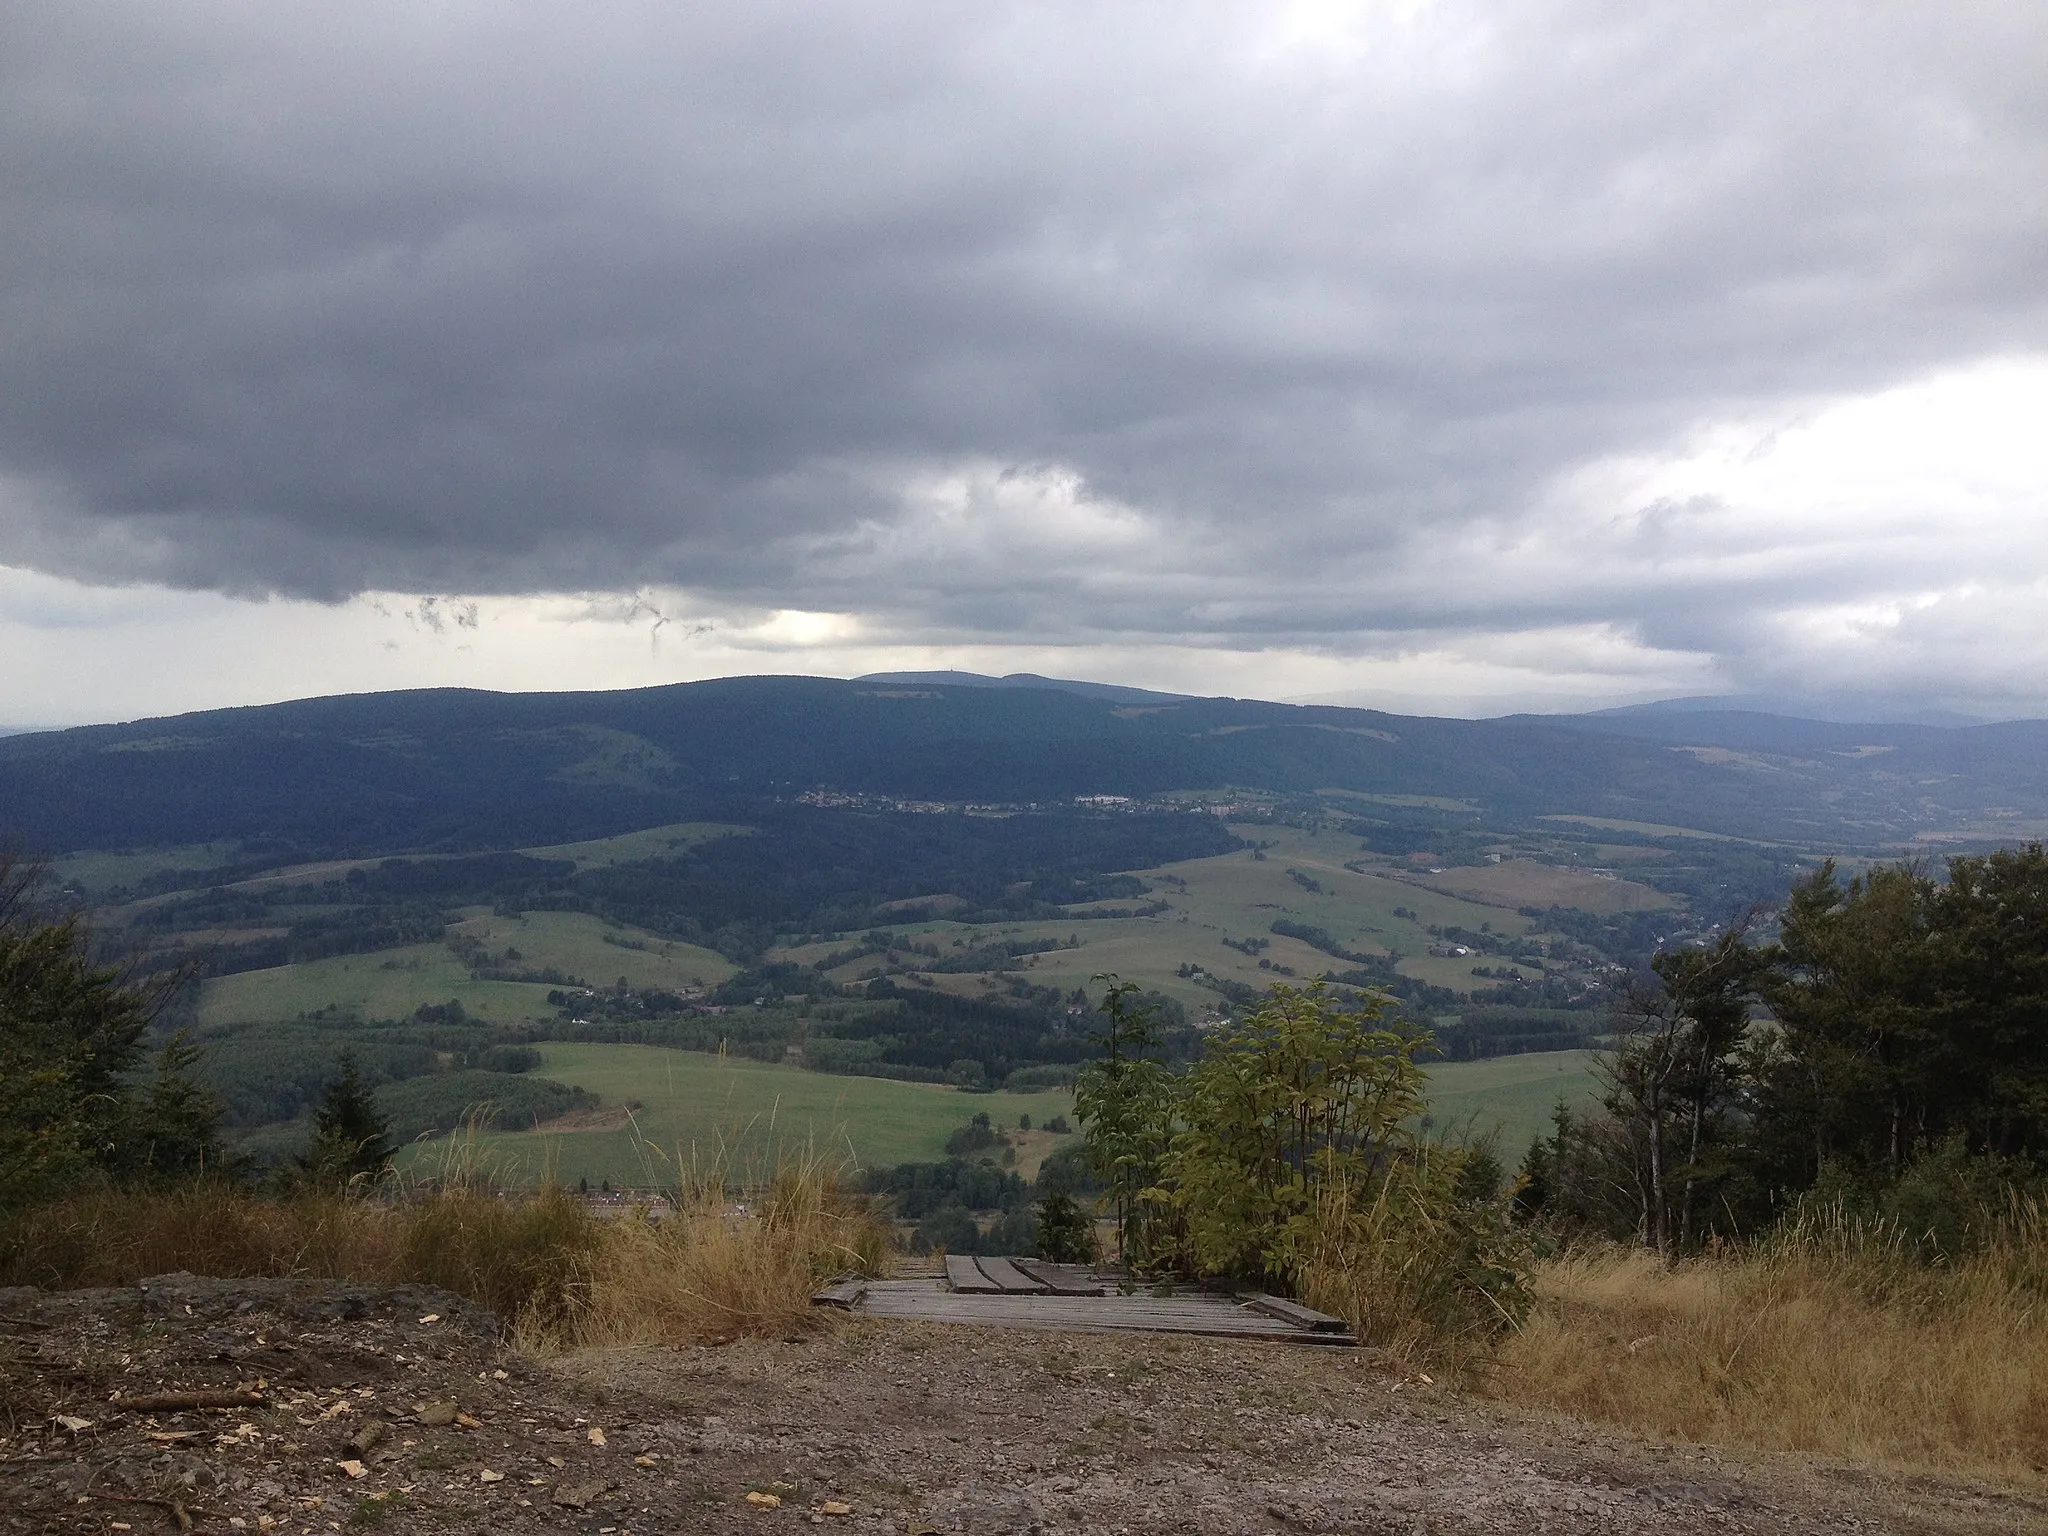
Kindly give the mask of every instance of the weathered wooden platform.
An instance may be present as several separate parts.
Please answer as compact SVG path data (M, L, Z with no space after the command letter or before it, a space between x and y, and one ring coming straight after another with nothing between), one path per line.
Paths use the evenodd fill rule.
M1052 1265L1034 1260L948 1256L945 1277L843 1282L816 1293L814 1303L845 1308L865 1315L991 1327L1084 1332L1139 1331L1178 1333L1278 1342L1347 1346L1356 1343L1341 1320L1284 1300L1263 1295L1237 1296L1196 1287L1159 1287L1126 1291L1116 1280L1078 1266Z

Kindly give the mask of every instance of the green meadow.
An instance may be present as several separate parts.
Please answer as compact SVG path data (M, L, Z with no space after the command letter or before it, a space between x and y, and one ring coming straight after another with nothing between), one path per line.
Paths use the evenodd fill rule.
M333 1005L369 1018L404 1019L421 1005L460 1001L469 1014L504 1025L555 1017L557 1010L546 1001L550 983L473 980L470 966L442 942L306 962L208 979L201 990L200 1017L205 1025L286 1020ZM516 949L519 959L493 963L526 970L552 969L604 986L624 977L632 987L672 989L715 984L733 974L733 965L715 952L628 928L609 926L589 914L539 911L509 918L481 912L455 925L453 932L475 938L495 957Z
M715 951L603 921L587 913L536 910L513 917L490 914L471 917L454 926L453 933L476 938L494 956L512 948L520 954L514 966L557 969L598 987L622 980L635 989L674 990L718 984L733 974L735 966Z
M1553 1108L1560 1100L1575 1109L1588 1105L1598 1094L1591 1052L1571 1051L1524 1054L1471 1062L1438 1063L1428 1068L1431 1130L1455 1140L1476 1140L1493 1132L1497 1137L1498 1154L1512 1171L1534 1138L1551 1130Z
M573 861L580 868L608 867L619 864L674 857L696 845L722 837L753 835L754 828L725 823L673 823L597 840L526 848L520 851L537 858Z
M1149 917L1069 918L986 926L930 923L894 930L947 948L1008 940L1078 939L1081 945L1025 958L1016 969L1033 984L1098 989L1093 977L1108 972L1175 997L1198 1013L1217 1003L1217 993L1177 973L1189 963L1216 977L1261 988L1286 977L1258 965L1261 957L1307 978L1344 963L1299 940L1270 934L1276 918L1324 929L1343 947L1362 953L1401 953L1400 972L1459 991L1474 986L1473 967L1484 958L1430 957L1431 925L1523 935L1535 925L1513 908L1538 901L1565 883L1630 899L1647 888L1568 872L1516 867L1505 880L1491 867L1497 895L1478 871L1465 871L1491 901L1442 888L1432 876L1362 859L1356 838L1336 831L1315 832L1285 826L1241 825L1232 830L1264 847L1136 872L1152 890L1150 896L1097 905L1106 911L1164 900L1168 910ZM949 990L972 992L993 984L979 975L940 975L933 981ZM776 955L807 963L823 957L831 945L808 945ZM832 973L847 981L876 961L865 956ZM1247 955L1224 941L1268 939L1260 955Z
M970 1094L948 1086L816 1073L789 1066L651 1046L548 1042L541 1074L600 1094L605 1110L584 1117L582 1126L491 1136L485 1144L525 1182L544 1176L641 1187L667 1183L692 1169L730 1169L742 1182L786 1156L808 1150L864 1167L943 1159L945 1139L981 1112L1010 1127L1028 1113L1036 1126L1073 1110L1069 1092ZM423 1143L408 1158L415 1167L433 1162L435 1147Z
M199 1012L202 1025L283 1021L330 1007L372 1018L407 1018L420 1004L460 1001L468 1013L498 1024L516 1024L555 1013L546 1002L547 985L473 981L468 968L444 945L436 942L227 975L205 981L200 991Z
M232 862L241 849L238 842L219 842L136 852L94 851L70 853L50 861L50 874L61 883L74 884L95 898L109 889L131 885L148 876L165 871L189 873L218 868Z

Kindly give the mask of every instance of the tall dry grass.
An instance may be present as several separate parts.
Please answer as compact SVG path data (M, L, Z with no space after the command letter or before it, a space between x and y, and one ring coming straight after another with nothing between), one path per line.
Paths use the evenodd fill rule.
M1319 1193L1307 1258L1297 1278L1297 1291L1307 1304L1347 1319L1356 1337L1396 1360L1464 1373L1475 1359L1488 1358L1496 1340L1519 1322L1529 1308L1526 1243L1510 1229L1501 1210L1456 1199L1453 1164L1425 1159L1391 1166L1362 1195L1341 1179L1330 1181Z
M1538 1268L1536 1310L1496 1354L1488 1390L1506 1398L1681 1439L1804 1452L1903 1469L1970 1475L2025 1487L2048 1482L2048 1218L2028 1207L1979 1250L1950 1262L1929 1262L1900 1231L1823 1214L1748 1250L1718 1252L1668 1268L1640 1249L1604 1248L1570 1254Z
M644 1210L600 1215L559 1188L511 1198L474 1180L388 1191L369 1200L314 1189L266 1196L220 1184L197 1183L166 1189L89 1189L58 1200L0 1211L0 1283L59 1289L130 1284L146 1276L180 1270L211 1276L320 1277L372 1284L424 1283L442 1286L494 1310L523 1343L552 1349L791 1332L818 1326L808 1298L820 1279L851 1270L875 1271L888 1249L888 1227L840 1189L834 1168L812 1160L780 1170L760 1204L742 1213L717 1188L701 1187L656 1221Z
M521 1337L530 1347L549 1349L699 1342L752 1334L786 1335L816 1327L818 1316L809 1299L821 1280L838 1273L879 1273L893 1240L888 1222L841 1189L836 1170L809 1158L778 1168L762 1194L742 1211L720 1181L701 1183L672 1197L670 1211L658 1222L627 1220L610 1223L572 1308L559 1319L530 1315Z

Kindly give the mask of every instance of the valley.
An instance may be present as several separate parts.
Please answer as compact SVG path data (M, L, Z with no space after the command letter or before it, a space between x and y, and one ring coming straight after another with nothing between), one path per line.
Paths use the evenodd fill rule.
M143 972L191 977L162 1024L192 1031L247 1151L282 1156L341 1051L360 1059L421 1164L469 1105L492 1105L484 1133L523 1174L641 1183L692 1145L750 1159L797 1140L831 1143L867 1167L934 1158L972 1114L1046 1116L1089 1052L1104 975L1135 983L1162 1013L1175 1060L1276 983L1374 991L1437 1039L1432 1124L1440 1135L1496 1136L1511 1159L1565 1102L1591 1092L1585 1062L1614 996L1656 949L1703 941L1750 902L1773 900L1822 856L1969 844L1989 816L2003 833L2048 814L2028 726L1957 732L1707 716L1449 721L1213 699L1099 697L1067 688L731 679L616 695L413 694L327 700L11 738L0 744L0 784L16 838L52 853L51 876Z

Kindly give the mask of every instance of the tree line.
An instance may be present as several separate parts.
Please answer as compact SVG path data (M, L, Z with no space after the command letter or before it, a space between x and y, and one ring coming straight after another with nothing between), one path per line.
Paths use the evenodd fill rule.
M174 1031L152 1048L155 1024L185 977L161 972L144 978L97 955L93 934L81 913L48 910L39 898L42 871L31 862L0 852L0 1206L26 1205L97 1179L117 1183L168 1183L205 1176L247 1177L253 1172L231 1156L221 1136L227 1106L196 1074L200 1051L184 1031ZM343 1055L318 1103L308 1146L285 1175L295 1181L345 1187L380 1178L394 1152L390 1131L352 1057Z
M1660 953L1614 1013L1599 1107L1582 1115L1559 1111L1554 1132L1536 1143L1524 1163L1520 1208L1553 1229L1633 1238L1668 1255L1756 1234L1815 1201L1902 1223L1915 1240L1949 1247L1990 1230L2014 1196L2040 1190L2048 1173L2048 853L2039 845L1950 859L1943 879L1924 863L1878 866L1846 880L1832 861L1795 886L1779 913L1754 913L1709 944Z

